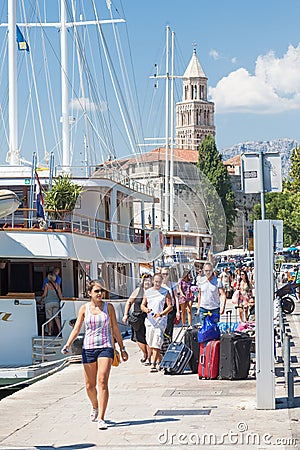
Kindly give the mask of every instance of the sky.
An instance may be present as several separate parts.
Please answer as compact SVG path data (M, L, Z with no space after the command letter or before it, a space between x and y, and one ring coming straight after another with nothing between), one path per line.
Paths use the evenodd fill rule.
M159 76L165 74L165 37L167 24L175 34L175 75L182 76L189 62L194 48L208 80L209 97L215 104L216 143L220 151L241 142L252 140L270 140L280 138L300 139L299 125L300 119L300 35L298 23L300 15L300 0L253 0L249 1L231 0L213 0L209 1L195 0L116 0L110 2L114 16L126 17L126 25L119 24L119 28L131 44L125 52L125 62L132 64L141 120L141 131L144 138L163 138L165 131L164 119L165 113L164 99L165 87L164 80L156 80L158 87L154 87L155 81L149 77L154 74L156 63ZM48 20L53 20L58 10L58 2L54 0L39 1L47 6ZM108 17L107 0L95 0L102 18ZM56 85L53 102L59 107L59 71L53 75ZM127 154L130 150L119 139L116 144L119 156ZM175 83L175 101L181 101L181 81L179 77ZM2 164L4 159L5 133L2 134L0 155ZM0 21L5 21L5 11L2 5ZM116 134L119 123L118 119L112 125ZM19 102L23 108L27 103L22 97ZM20 131L20 139L26 140L26 134ZM30 0L26 6L32 6L36 0ZM53 36L58 39L58 32L53 30ZM4 86L4 93L0 99L2 101L7 91ZM74 106L77 100L69 102Z
M284 2L277 0L254 0L248 1L232 0L192 1L166 0L146 2L129 1L126 4L128 25L134 24L133 43L134 52L139 55L140 64L139 73L140 80L147 77L146 69L155 59L155 54L164 38L164 28L168 23L175 32L185 66L181 70L185 69L192 55L193 42L197 44L196 50L200 62L208 79L209 97L215 104L216 143L220 151L235 144L249 140L269 140L279 138L300 139L300 34L299 30L300 2L296 0L288 0Z

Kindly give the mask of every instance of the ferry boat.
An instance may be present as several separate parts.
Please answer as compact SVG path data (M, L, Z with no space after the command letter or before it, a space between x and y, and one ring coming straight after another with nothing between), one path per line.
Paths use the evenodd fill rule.
M87 69L90 84L91 72L85 67L87 50L83 55L77 28L90 25L83 16L78 17L73 7L67 11L65 1L61 0L60 22L52 23L42 20L38 8L35 22L30 23L23 16L23 23L16 21L18 9L16 0L8 0L8 25L1 19L1 26L8 26L9 134L8 164L0 167L0 187L4 192L0 199L0 209L3 213L0 220L0 338L1 342L0 363L0 385L29 382L61 364L61 350L71 330L70 320L76 317L79 307L87 301L86 290L88 280L103 277L107 286L107 298L114 303L118 319L122 316L125 301L135 287L140 274L140 263L149 264L161 255L163 243L161 233L153 221L151 227L145 227L144 209L146 204L152 208L156 200L149 188L122 175L117 171L103 171L103 160L113 158L114 148L109 149L89 113L95 110L84 96L83 69ZM62 147L62 161L55 166L53 153L45 152L44 164L39 163L35 152L31 164L20 156L18 137L18 121L21 117L17 92L17 52L25 50L24 54L31 51L30 30L40 28L41 36L45 39L45 30L53 26L60 29L61 57L60 69L62 102L61 113L61 138L56 135L57 142L50 144L55 148ZM70 78L68 70L68 33L71 29L76 46L80 75L78 79L79 89L76 99L82 113L81 117L94 133L106 153L102 158L102 171L97 170L97 164L90 163L98 156L87 158L93 139L87 137L83 152L84 158L76 168L72 163L72 145L70 141L72 134L70 128L74 121L69 115L70 99ZM67 175L76 183L84 187L74 210L57 218L51 217L51 212L46 210L43 220L37 214L37 189L48 189L61 176ZM37 303L42 293L43 280L52 267L60 267L63 298L59 312L62 325L61 334L47 337L47 324L43 310ZM97 29L111 74L111 59L107 55L108 49L101 26L109 21L114 24L124 20L112 18L111 3L102 1L109 11L110 20L101 21L96 13L92 22ZM109 125L97 117L99 127L109 132ZM36 128L31 127L31 142L37 141ZM53 110L49 110L46 120L53 126ZM28 119L27 104L23 102L23 115ZM42 147L46 148L44 140L47 133L42 130ZM33 69L31 79L36 88L35 73ZM93 85L93 91L100 103L99 94ZM41 120L40 104L37 112ZM67 17L67 13L72 16L72 21Z

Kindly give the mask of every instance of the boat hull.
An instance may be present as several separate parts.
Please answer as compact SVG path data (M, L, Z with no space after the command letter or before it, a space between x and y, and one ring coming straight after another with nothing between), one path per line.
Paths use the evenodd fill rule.
M16 211L20 204L18 197L15 193L11 191L6 189L2 189L1 191L0 189L0 217L4 217Z

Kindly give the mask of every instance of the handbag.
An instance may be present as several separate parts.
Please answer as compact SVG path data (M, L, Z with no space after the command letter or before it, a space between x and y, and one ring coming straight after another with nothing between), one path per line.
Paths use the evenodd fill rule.
M114 352L113 363L112 361L112 366L116 367L120 365L121 360L119 351L116 349L115 345L115 341L113 332L111 322L111 318L109 313L108 306L107 309L110 321L110 327L112 339L113 348Z
M140 328L146 317L146 313L142 312L134 312L130 314L128 318L128 324L135 330L133 331L138 331Z
M174 324L177 325L180 323L181 318L179 317L178 319L175 315L174 322Z
M114 356L112 364L112 366L116 367L119 366L121 358L120 359L120 354L118 350L117 350L114 345Z
M198 330L198 342L204 342L216 339L220 339L220 330L217 322L214 321L219 317L217 315L210 312L209 312L205 315L204 319L204 323L202 327Z
M235 290L237 291L233 291L235 292L233 293L231 301L232 301L232 304L237 304L235 305L239 304L240 294L240 290Z

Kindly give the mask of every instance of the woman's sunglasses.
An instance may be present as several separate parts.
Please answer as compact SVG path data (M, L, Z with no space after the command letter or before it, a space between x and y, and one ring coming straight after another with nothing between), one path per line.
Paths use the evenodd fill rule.
M93 292L97 294L98 293L103 293L106 291L103 289L95 289Z

